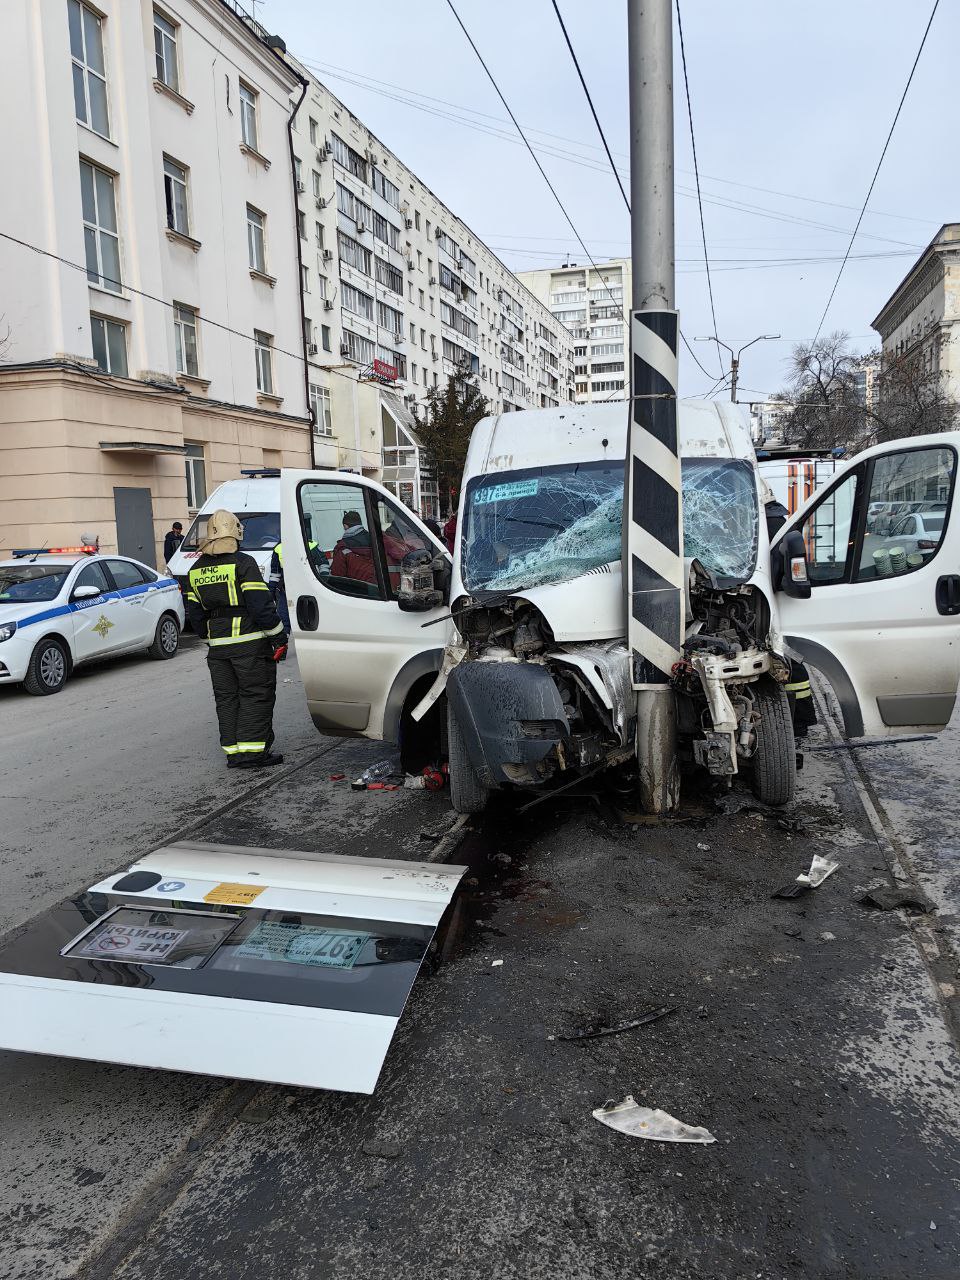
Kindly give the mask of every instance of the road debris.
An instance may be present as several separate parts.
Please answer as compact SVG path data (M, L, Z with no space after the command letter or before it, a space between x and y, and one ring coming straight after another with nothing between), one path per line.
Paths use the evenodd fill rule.
M808 892L819 885L839 868L840 864L829 860L819 855L814 855L809 870L798 875L795 881L782 886L772 893L772 898L794 899Z
M700 851L709 851L711 847L708 843L698 842L696 847Z
M609 1027L602 1027L558 1035L554 1038L565 1041L585 1040L619 1034L656 1021L676 1011L676 1006L663 1006L651 1010L634 1019L616 1024Z
M818 855L814 855L808 872L802 873L796 877L797 883L813 888L817 887L832 874L839 869L840 864Z
M923 914L936 910L936 904L923 892L908 886L889 886L879 885L868 890L859 900L861 904L885 911L906 907L913 914Z
M603 1107L592 1110L593 1117L609 1127L628 1135L658 1141L700 1143L712 1143L717 1140L706 1128L699 1126L689 1126L663 1111L638 1105L630 1094L619 1104L610 1100Z
M398 756L391 756L367 767L359 777L350 784L353 790L383 789L387 786L402 786L405 776Z
M504 962L502 959L498 959L491 962L491 967L498 967L503 966Z

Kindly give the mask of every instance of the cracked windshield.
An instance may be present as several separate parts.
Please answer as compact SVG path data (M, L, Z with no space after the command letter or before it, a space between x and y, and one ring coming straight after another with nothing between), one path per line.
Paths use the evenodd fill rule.
M607 563L620 562L623 494L623 463L618 461L534 468L488 476L471 483L466 494L463 546L463 579L469 591L513 591L570 580ZM694 459L682 461L684 552L719 577L743 580L751 575L755 562L758 531L758 511L752 466L747 462Z

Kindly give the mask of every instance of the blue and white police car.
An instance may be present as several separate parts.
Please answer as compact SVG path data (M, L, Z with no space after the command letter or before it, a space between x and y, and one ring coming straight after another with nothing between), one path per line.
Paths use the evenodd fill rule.
M61 690L76 664L146 649L156 659L171 659L178 651L185 612L177 581L125 556L101 553L96 543L78 546L14 551L11 558L0 560L0 686L20 683L29 694L48 695Z

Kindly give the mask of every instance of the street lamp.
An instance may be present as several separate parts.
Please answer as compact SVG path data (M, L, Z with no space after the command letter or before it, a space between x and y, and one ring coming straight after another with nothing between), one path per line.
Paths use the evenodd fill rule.
M781 334L774 335L760 335L743 345L735 354L734 349L714 336L700 337L695 338L696 341L705 341L716 342L718 346L722 347L730 353L731 361L731 401L736 402L740 356L744 350L760 341L780 339Z

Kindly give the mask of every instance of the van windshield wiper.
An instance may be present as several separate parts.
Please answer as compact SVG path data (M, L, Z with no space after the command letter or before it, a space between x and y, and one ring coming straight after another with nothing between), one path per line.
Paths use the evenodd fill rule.
M519 588L508 593L496 595L484 601L475 600L462 606L459 612L463 613L488 608L495 608L512 598L517 592L528 588ZM450 620L456 620L452 612L437 619L430 620L421 624L421 629Z

